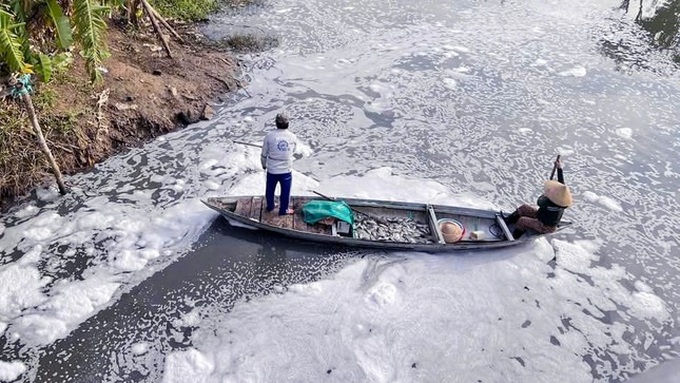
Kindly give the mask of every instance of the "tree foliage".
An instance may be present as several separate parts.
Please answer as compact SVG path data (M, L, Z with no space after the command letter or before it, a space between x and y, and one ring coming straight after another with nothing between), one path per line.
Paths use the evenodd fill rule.
M86 66L93 82L101 79L101 75L98 69L102 62L108 55L104 38L105 37L106 23L104 17L110 13L110 7L97 4L92 0L74 0L73 18L75 22L76 36L83 49L83 56L86 61Z
M25 29L25 23L16 23L13 14L7 11L0 9L0 58L9 66L10 70L23 73L32 73L32 67L27 62L22 48L23 44L23 40L21 34Z
M72 43L73 39L69 18L64 15L61 8L56 0L46 0L47 10L53 24L54 24L59 48L64 49L68 49Z
M9 72L36 73L45 81L49 81L53 71L52 63L56 55L77 48L85 59L87 69L93 82L102 78L98 69L108 55L105 39L107 25L106 20L111 14L112 9L121 6L121 0L10 0L0 6L0 69Z

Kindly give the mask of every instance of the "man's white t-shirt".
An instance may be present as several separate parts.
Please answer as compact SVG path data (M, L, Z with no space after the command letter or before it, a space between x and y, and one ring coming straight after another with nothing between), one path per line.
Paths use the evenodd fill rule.
M261 157L261 163L268 173L275 174L282 174L292 172L292 167L293 155L296 149L297 143L297 139L295 135L286 129L277 129L268 133L265 137L263 143Z

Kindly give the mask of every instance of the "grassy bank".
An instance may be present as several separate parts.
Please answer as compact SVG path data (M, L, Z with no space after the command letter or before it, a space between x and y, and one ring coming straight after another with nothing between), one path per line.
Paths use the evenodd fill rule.
M170 18L188 21L197 21L206 20L209 14L218 8L218 4L216 0L154 0L150 2L162 15Z
M70 173L79 168L92 165L97 159L85 150L74 157L74 146L82 147L90 134L86 124L81 124L80 119L94 112L89 106L75 104L68 108L62 107L63 103L58 90L66 86L74 90L78 94L89 94L91 90L87 83L73 78L66 74L62 74L53 82L41 85L32 98L38 115L40 124L48 138L48 143L60 157L63 171ZM0 100L0 199L20 195L43 180L49 173L46 160L38 148L36 139L24 108L14 100L7 98Z

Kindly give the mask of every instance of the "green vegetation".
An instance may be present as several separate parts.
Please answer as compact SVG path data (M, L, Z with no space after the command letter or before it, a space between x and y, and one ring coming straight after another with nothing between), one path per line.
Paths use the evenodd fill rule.
M42 82L49 82L56 70L62 69L72 61L71 54L79 53L85 59L85 63L91 82L95 83L101 79L100 67L108 56L106 41L107 20L116 12L124 16L124 22L137 25L137 20L141 15L139 9L141 0L3 0L0 6L0 75L15 73L36 73ZM210 12L214 12L221 3L216 0L149 0L158 10L161 15L188 21L205 20ZM257 2L257 0L224 0L223 3L233 8L240 8ZM254 43L246 41L236 41L235 46L239 48Z
M162 15L172 18L190 21L199 21L207 19L208 14L217 9L218 3L214 0L152 0L151 3Z
M55 131L64 135L75 132L79 117L87 113L81 110L69 110L59 113L53 112L53 108L58 104L58 94L49 84L41 87L40 92L33 97L33 101L36 109L47 112L40 114L40 125L48 131Z
M222 6L237 9L245 7L254 4L261 4L263 0L173 0L150 0L150 3L163 15L167 17L189 21L202 21L206 20L208 15Z
M131 119L123 131L109 132L104 124L109 124L104 115L101 125L95 102L98 91L94 88L102 78L101 70L109 56L107 45L107 29L116 25L127 31L123 36L130 40L130 46L141 43L134 38L137 28L152 29L148 24L139 24L142 17L164 21L162 16L188 21L203 20L221 4L237 9L261 0L0 0L0 209L5 198L18 195L38 184L55 169L55 156L60 168L67 173L90 166L121 145L120 136L135 135L135 120ZM4 96L9 93L5 83L9 75L31 74L35 92L28 97L14 99ZM117 35L111 43L126 47L126 42L120 42ZM39 123L34 126L29 115L36 118ZM255 41L247 41L241 46L254 45ZM157 13L147 2L156 7ZM173 31L171 26L165 25L167 29Z
M0 7L0 72L15 73L36 73L42 81L50 81L53 71L53 62L56 56L69 50L74 42L78 42L92 81L100 79L101 75L97 69L108 55L105 40L106 20L113 7L121 7L121 0L72 0L9 0Z
M36 151L31 151L26 149L38 146L27 140L33 138L33 134L27 126L25 112L15 107L10 107L9 100L0 100L0 170L0 199L4 197L18 194L24 190L25 180L29 177L38 176L35 174L45 168L40 158L35 156Z

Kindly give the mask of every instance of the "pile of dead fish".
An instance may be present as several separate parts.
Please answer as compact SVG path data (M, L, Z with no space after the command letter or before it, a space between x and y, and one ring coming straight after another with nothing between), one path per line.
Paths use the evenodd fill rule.
M405 217L397 217L375 218L362 215L355 216L354 227L354 237L359 239L390 242L413 243L433 243L430 229L427 224L418 222L413 219Z

